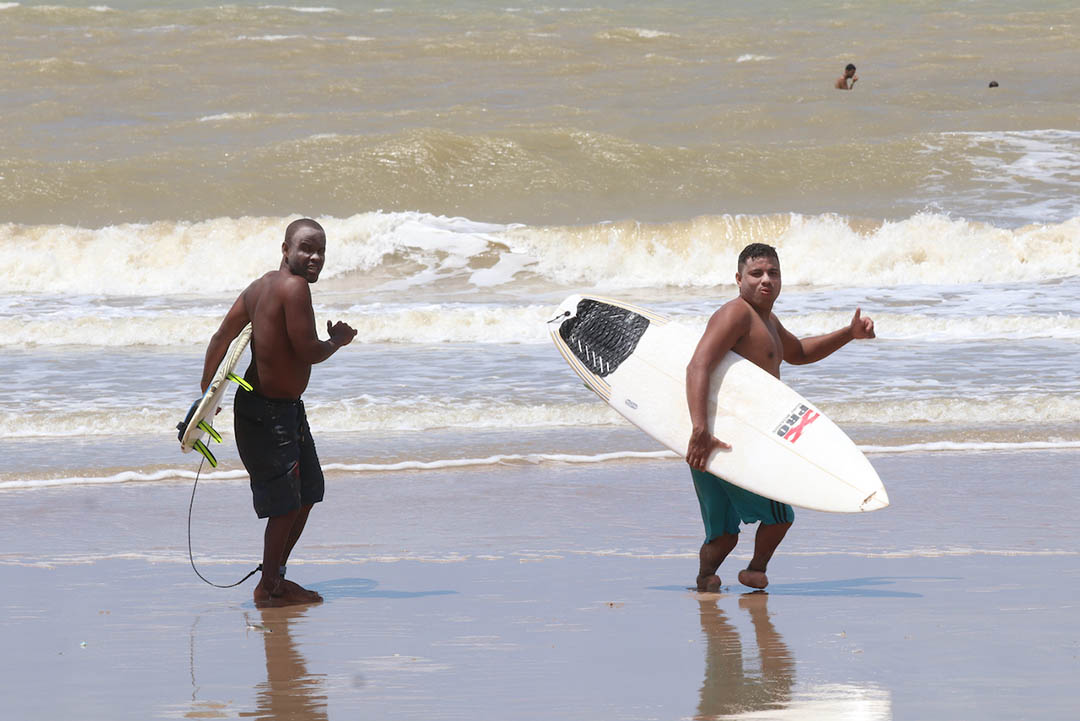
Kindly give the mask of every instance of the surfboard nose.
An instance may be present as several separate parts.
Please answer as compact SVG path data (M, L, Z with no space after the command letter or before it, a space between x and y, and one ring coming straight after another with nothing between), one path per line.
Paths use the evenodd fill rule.
M576 316L579 301L582 300L582 296L578 294L573 294L564 299L555 310L552 318L546 322L550 325L557 323L559 324L568 319Z
M860 506L859 511L866 512L883 509L889 505L890 501L884 487L882 487L864 499Z

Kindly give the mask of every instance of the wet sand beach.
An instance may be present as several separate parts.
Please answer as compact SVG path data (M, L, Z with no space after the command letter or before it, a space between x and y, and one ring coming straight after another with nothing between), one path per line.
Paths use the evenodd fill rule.
M146 484L5 492L1 577L7 589L0 626L7 649L2 676L11 719L229 718L782 719L1073 718L1080 698L1074 683L1080 664L1078 520L1062 510L1076 505L1077 452L891 455L874 456L894 505L876 514L854 516L799 512L795 527L769 569L774 583L762 594L729 582L718 595L690 592L700 535L691 489L677 462L634 462L587 469L559 466L420 472L395 480L331 475L329 501L317 508L288 573L324 594L323 605L258 611L249 600L253 581L235 590L213 590L194 577L183 552L189 486ZM216 582L234 581L252 568L260 526L229 506L247 502L244 483L220 482L198 489L193 527L201 571ZM1008 492L1019 466L1042 477L1042 495L1029 486ZM748 556L747 537L720 573L727 583ZM400 503L426 486L429 503Z

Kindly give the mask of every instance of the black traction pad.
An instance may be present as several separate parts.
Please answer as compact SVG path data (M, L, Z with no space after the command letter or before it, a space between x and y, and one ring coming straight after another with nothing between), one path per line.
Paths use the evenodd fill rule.
M568 319L560 325L559 334L573 353L591 372L600 377L604 377L615 371L622 362L633 353L640 339L649 326L649 320L643 316L630 310L591 299L583 299L578 303L575 317Z

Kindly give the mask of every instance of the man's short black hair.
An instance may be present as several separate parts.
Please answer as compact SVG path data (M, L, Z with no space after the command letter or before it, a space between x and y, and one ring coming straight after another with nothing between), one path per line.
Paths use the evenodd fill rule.
M779 259L776 249L769 245L762 243L753 243L746 246L741 252L738 259L738 269L741 271L745 264L751 260L758 258L770 258L779 263Z
M846 65L845 70L848 71L854 71L856 70L856 66L854 64L850 63Z
M323 227L315 220L308 218L301 218L290 223L286 229L285 234L285 243L291 243L293 237L300 229L313 229L325 235Z

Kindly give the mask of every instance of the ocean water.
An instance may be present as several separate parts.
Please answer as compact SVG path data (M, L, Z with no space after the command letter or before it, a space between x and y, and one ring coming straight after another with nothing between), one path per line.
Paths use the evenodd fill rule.
M735 258L745 243L761 241L778 247L786 283L775 312L796 335L823 333L846 324L857 306L876 321L878 339L851 344L820 364L784 368L784 379L830 414L870 454L1080 448L1080 199L1079 44L1080 10L1073 3L828 2L755 4L606 2L514 7L498 2L335 2L306 5L125 2L0 3L0 110L0 373L0 444L4 452L0 489L130 482L169 483L193 477L199 457L179 454L174 427L197 396L204 348L229 304L251 279L278 265L283 227L301 214L318 218L328 231L327 267L313 291L317 321L345 320L360 331L355 342L315 369L305 398L323 462L331 471L407 473L419 468L615 462L669 456L583 388L547 339L545 320L569 292L596 291L644 304L695 328L734 293ZM213 478L241 478L227 406L217 422L226 437ZM830 88L846 62L858 64L860 81L848 94Z

